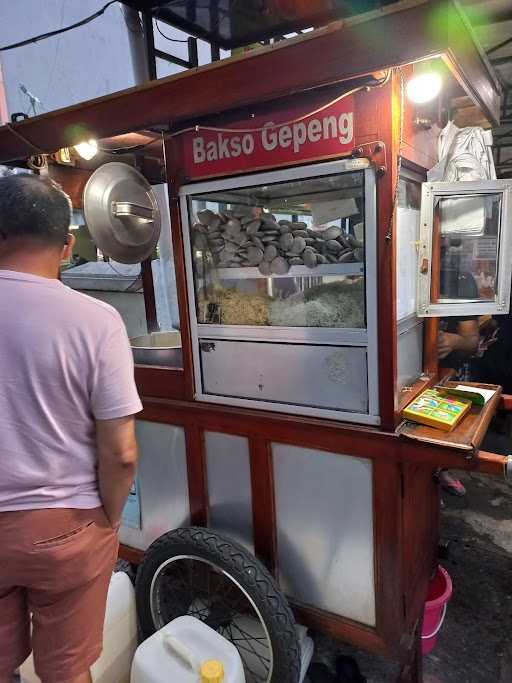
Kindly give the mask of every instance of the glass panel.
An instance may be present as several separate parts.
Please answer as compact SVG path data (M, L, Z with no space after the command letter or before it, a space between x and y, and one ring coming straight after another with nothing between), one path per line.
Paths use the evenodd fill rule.
M140 278L140 264L126 265L110 260L99 251L92 239L82 211L74 209L70 230L75 237L75 243L69 263L63 266L61 277L64 284L83 293L112 305L122 316L129 336L136 336L147 331L142 285Z
M374 525L372 460L364 459L273 442L272 449L274 470L279 574L281 589L288 595L299 601L370 626L375 625Z
M209 502L208 517L208 527L233 538L254 554L251 477L249 455L249 443L246 437L214 432L204 432Z
M198 323L205 324L298 327L362 328L366 326L364 246L364 172L356 172L194 195L189 201L189 207Z
M135 529L123 524L120 530L120 543L145 551L154 540L171 529L190 525L190 509L187 479L187 461L184 429L180 426L136 420L136 432L139 449L138 476L138 491L141 514L141 529Z
M98 251L85 224L77 223L70 228L76 237L76 241L71 260L62 270L62 280L67 286L110 304L119 312L123 319L130 337L136 337L147 333L147 327L140 264L122 264L106 257ZM160 312L160 316L166 323L166 317L162 312L163 306L159 307L157 298L157 313ZM74 220L80 221L79 212L74 211ZM152 264L159 264L159 260L154 260ZM155 266L153 265L153 272L155 277Z
M171 331L180 328L179 313L177 299L177 291L173 249L170 225L170 216L167 193L167 184L153 186L153 191L156 197L162 216L162 227L159 241L152 258L152 270L154 283L157 318L160 331Z
M73 209L70 227L70 232L75 236L75 243L70 261L67 268L75 267L89 262L98 260L98 252L86 225L83 210Z
M403 389L406 385L411 385L419 378L423 370L423 322L415 317L408 320L398 326L397 359L397 386L399 391ZM404 329L400 329L403 325Z
M396 216L397 226L397 244L396 261L397 283L397 320L401 320L415 313L417 308L416 279L418 256L417 246L419 239L421 195L421 183L402 176L399 181L398 192L398 204Z
M433 303L472 301L494 301L496 297L498 272L500 213L502 197L500 193L483 195L442 197L437 199L434 209L431 297Z

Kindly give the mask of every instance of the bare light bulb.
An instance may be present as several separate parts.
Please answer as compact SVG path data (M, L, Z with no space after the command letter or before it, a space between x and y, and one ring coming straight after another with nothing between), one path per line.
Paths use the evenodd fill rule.
M428 73L419 74L411 78L407 84L407 96L413 103L422 104L429 102L438 96L442 87L442 80L439 74L432 72L426 72Z
M91 160L98 152L98 145L96 140L90 139L74 146L74 148L81 157L86 160Z

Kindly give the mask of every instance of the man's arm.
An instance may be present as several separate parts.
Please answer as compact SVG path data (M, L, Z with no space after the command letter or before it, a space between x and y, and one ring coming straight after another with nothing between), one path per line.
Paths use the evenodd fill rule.
M455 351L467 356L471 356L477 351L479 342L479 333L478 320L464 320L459 321L456 334L444 332L439 333L438 350L439 359L443 359L452 352Z
M100 496L107 516L112 526L117 527L121 520L122 512L135 476L137 457L137 445L136 441L133 415L109 420L96 420L96 439Z

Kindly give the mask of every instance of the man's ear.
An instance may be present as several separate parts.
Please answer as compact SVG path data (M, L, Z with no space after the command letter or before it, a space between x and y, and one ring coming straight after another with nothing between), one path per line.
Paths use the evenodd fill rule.
M62 250L61 255L61 262L68 262L72 256L73 250L76 240L75 236L71 233L68 233L65 244Z

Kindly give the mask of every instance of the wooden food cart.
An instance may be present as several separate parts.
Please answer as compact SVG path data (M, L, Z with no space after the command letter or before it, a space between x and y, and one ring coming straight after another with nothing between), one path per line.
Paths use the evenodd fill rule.
M82 188L94 169L125 149L124 163L136 165L151 185L167 183L170 221L162 205L162 234L172 234L183 361L182 367L136 365L136 377L145 408L137 420L141 459L138 483L141 523L123 527L121 556L138 563L149 544L169 529L191 525L208 527L240 542L266 564L286 594L300 623L401 662L400 681L421 681L419 634L429 580L436 565L440 495L432 474L440 467L504 473L507 459L478 450L500 399L499 392L450 434L402 423L401 409L420 392L438 381L435 321L416 317L415 296L421 184L437 159L437 139L444 117L468 123L497 122L500 87L455 3L418 1L357 17L302 36L162 80L0 129L0 162L18 165L28 157L50 154L48 171L69 193L80 210ZM413 106L405 95L406 82L427 60L442 72L443 90L433 105ZM99 139L103 157L73 166L58 164L53 153L89 138ZM141 269L149 333L159 330L152 268L146 261ZM163 143L164 156L153 153Z

